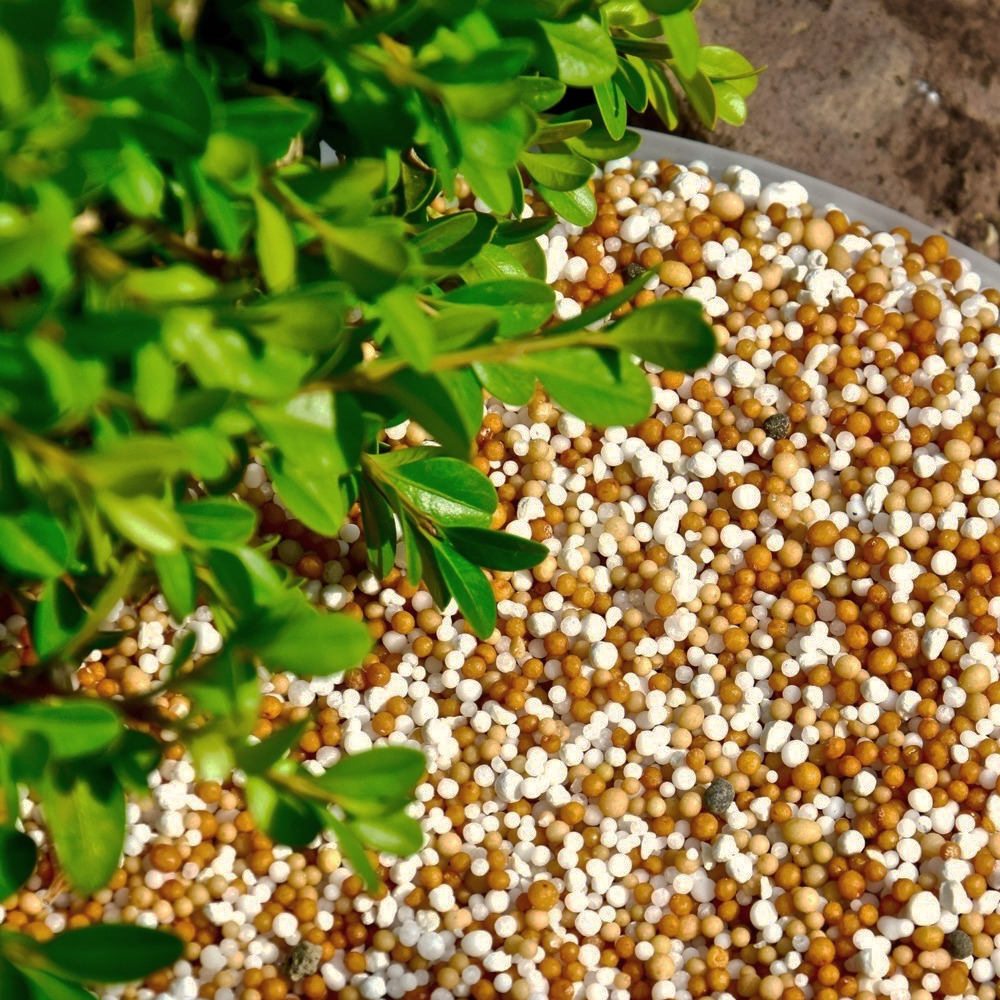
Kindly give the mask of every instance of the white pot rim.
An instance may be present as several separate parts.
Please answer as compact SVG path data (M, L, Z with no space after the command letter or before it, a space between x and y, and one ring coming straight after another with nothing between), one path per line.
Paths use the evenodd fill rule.
M659 159L664 158L682 164L701 159L714 177L719 177L728 166L738 165L753 171L761 178L762 184L791 180L800 183L808 190L811 203L817 206L832 204L843 211L853 222L860 222L874 231L904 226L917 239L922 240L941 231L905 214L889 208L873 200L828 182L754 156L670 134L660 133L644 129L635 129L642 137L642 143L632 155L639 158ZM971 269L982 278L984 286L1000 287L1000 264L947 236L954 256L967 261Z

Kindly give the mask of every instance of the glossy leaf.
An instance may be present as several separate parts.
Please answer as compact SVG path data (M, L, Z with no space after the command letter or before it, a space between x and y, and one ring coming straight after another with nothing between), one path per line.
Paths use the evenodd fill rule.
M108 702L90 698L65 699L48 698L36 701L26 701L0 707L0 734L5 742L10 741L12 746L33 734L41 735L50 745L53 758L63 761L90 755L107 747L120 737L123 727L118 713Z
M177 513L164 502L150 496L122 497L114 493L106 492L98 495L98 504L110 523L126 538L138 547L155 554L171 554L176 552L187 536L183 524Z
M627 122L627 110L625 94L616 81L619 70L616 69L616 77L603 82L595 87L594 91L603 122L612 138L616 140L621 138L625 133Z
M380 746L369 750L342 757L322 775L315 779L327 793L349 800L380 802L392 802L411 794L425 772L426 764L423 754L411 747L395 746Z
M185 553L179 551L169 554L153 555L153 562L159 584L173 617L180 622L194 611L196 600L196 582L193 565Z
M520 162L537 182L550 189L561 192L573 191L590 179L594 169L592 164L581 157L564 153L538 153L526 152L521 155Z
M412 291L402 286L386 293L379 299L378 309L381 320L378 331L380 338L388 337L394 350L415 368L422 371L429 367L435 355L435 332L429 316L421 307Z
M634 310L615 323L608 338L619 349L636 355L647 361L669 370L688 371L705 366L716 351L715 335L705 320L701 304L689 299L659 300L646 307Z
M506 278L461 286L447 294L443 301L454 303L490 306L495 309L499 320L498 335L506 337L536 330L550 318L555 307L555 297L551 288L542 282L532 279Z
M533 355L523 361L542 383L558 405L586 421L600 426L627 425L639 422L648 415L652 398L649 384L644 374L628 360L614 353L586 348L558 349Z
M294 236L290 225L284 214L273 202L261 195L257 195L254 200L257 217L256 251L264 280L269 290L278 293L286 291L295 284L297 253Z
M428 539L442 580L457 603L462 614L479 638L487 639L496 627L496 600L489 582L481 569L462 556L448 543L435 539Z
M32 635L36 651L41 659L47 660L70 642L82 626L86 618L86 612L73 592L62 580L52 580L47 584L37 605L32 624Z
M401 811L390 815L377 817L360 817L354 820L351 825L363 843L378 851L400 856L410 855L420 850L424 842L423 832L418 821Z
M413 510L437 524L447 527L474 526L487 526L497 505L495 490L487 478L468 464L444 455L434 455L398 464L389 454L372 460L372 468Z
M239 749L236 755L237 765L249 774L262 773L275 764L297 746L309 723L307 719L283 727L274 732L264 740L255 745L248 745Z
M103 924L64 931L41 945L39 950L46 959L58 968L61 974L81 981L113 983L129 982L140 979L158 970L172 965L181 958L184 948L183 941L175 935L156 930L124 924Z
M575 87L592 86L610 78L616 69L616 54L609 36L599 23L586 14L573 21L567 22L540 21L540 25L554 60L553 72L562 82Z
M397 537L396 527L391 508L379 492L366 479L362 479L360 489L360 503L363 531L369 567L378 579L384 579L392 569L395 560Z
M700 45L697 27L692 14L689 10L683 8L675 12L665 14L661 19L663 34L671 46L673 57L683 78L690 78L697 73Z
M513 571L531 568L544 560L550 551L542 544L510 533L476 528L454 528L447 531L447 539L458 553L476 565L503 571Z
M249 505L233 499L218 497L209 497L179 505L178 512L188 533L193 539L211 545L239 545L247 543L255 530L258 518L255 509Z
M274 785L265 778L252 775L246 779L245 792L248 806L259 827L275 842L295 848L305 847L313 841L324 827L325 819L318 806L306 799L298 797L281 788Z
M69 558L69 540L62 524L48 513L38 510L28 510L14 514L0 514L0 563L16 573L32 578L45 578L57 576L66 568Z
M4 900L18 890L28 879L34 870L37 859L36 845L32 838L14 828L0 826L0 900Z
M61 978L43 970L29 967L22 967L19 971L29 990L28 995L20 994L27 1000L93 1000L93 994L78 984Z
M342 852L369 892L375 892L380 884L378 874L366 854L364 845L352 828L342 820L331 815L325 820L328 827L334 834Z
M564 192L555 191L537 183L536 188L537 192L560 218L579 226L589 226L596 219L597 205L595 196L588 186L584 185L574 191Z
M310 609L290 616L281 614L280 606L254 634L255 651L272 670L285 670L304 676L318 676L339 673L357 666L371 647L371 637L364 625L342 614L326 613Z
M80 771L72 771L63 766L50 775L38 789L46 822L61 869L79 894L86 895L104 886L118 867L125 836L125 797L123 788L111 768L88 767Z

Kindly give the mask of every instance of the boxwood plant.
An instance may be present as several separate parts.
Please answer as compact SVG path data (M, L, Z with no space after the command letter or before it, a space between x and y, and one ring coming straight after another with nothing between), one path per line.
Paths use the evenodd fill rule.
M441 607L454 600L470 629L485 637L494 629L495 601L482 567L510 571L536 564L545 548L489 529L496 502L492 485L469 462L486 390L507 403L525 404L539 383L560 406L598 424L637 422L650 410L650 390L635 359L690 369L711 356L713 335L692 302L662 301L611 325L596 324L636 293L646 276L571 321L556 324L537 237L555 222L552 214L523 218L525 184L574 225L593 221L597 203L588 182L595 163L632 152L640 140L626 128L628 112L652 106L668 126L676 125L680 93L704 122L742 122L756 70L732 49L700 46L690 1L668 0L5 0L0 6L0 609L28 621L0 650L0 900L31 878L41 850L52 850L64 883L83 896L102 887L120 863L128 793L143 794L165 741L181 740L203 778L238 778L258 825L280 843L303 846L329 830L369 886L378 879L367 850L410 853L422 843L419 825L405 810L424 767L419 752L396 745L345 758L318 779L289 758L305 723L254 742L261 666L307 676L337 673L358 664L371 643L360 621L316 609L269 555L252 510L231 495L249 458L262 463L283 505L309 529L333 537L358 504L371 571L382 578L402 551L409 580L423 582ZM181 942L156 930L89 926L42 942L0 929L0 996L73 1000L90 995L82 983L136 979L178 958ZM215 655L195 656L192 631L178 630L172 663L149 696L107 700L81 696L72 677L83 656L123 638L101 629L123 597L162 592L178 624L204 603L225 641ZM436 446L389 450L381 431L410 418L424 427ZM461 175L477 206L442 214L431 207L439 192L450 198ZM182 719L163 716L157 698L167 691L184 694L191 709ZM40 805L47 836L23 832L31 802ZM584 92L583 109L557 113L567 87Z

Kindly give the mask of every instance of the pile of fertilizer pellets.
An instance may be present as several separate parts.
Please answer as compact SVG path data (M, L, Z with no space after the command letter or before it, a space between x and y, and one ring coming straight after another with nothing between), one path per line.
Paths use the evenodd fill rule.
M131 802L125 860L108 888L83 901L62 889L49 860L1 913L5 927L40 936L106 919L172 928L188 943L183 961L137 986L105 988L105 1000L453 1000L833 1000L997 998L1000 966L1000 665L997 646L1000 609L1000 299L938 235L918 243L907 231L873 232L792 182L765 185L739 166L712 180L702 163L614 161L594 180L599 215L586 230L560 221L541 241L562 319L617 291L639 270L657 270L624 311L680 295L703 303L721 352L694 375L649 370L656 407L638 426L596 430L539 395L520 410L488 399L475 461L498 489L494 527L544 542L551 554L533 571L492 574L500 625L487 642L476 639L454 608L439 609L396 570L381 584L367 570L356 516L335 539L316 537L283 510L259 465L248 467L239 494L261 510L263 534L281 536L273 555L300 574L315 602L365 618L377 638L376 651L344 679L269 677L257 736L312 713L297 753L317 775L344 754L386 742L415 744L427 753L427 775L416 791L427 843L418 857L382 860L384 890L369 896L332 841L291 853L254 830L239 787L199 780L180 750L168 752L147 797ZM178 627L160 598L116 612L122 643L88 658L76 679L103 697L143 693L157 679ZM204 655L220 645L206 608L187 623ZM407 445L425 441L420 427L401 425L388 436ZM7 641L20 641L24 619L6 620Z

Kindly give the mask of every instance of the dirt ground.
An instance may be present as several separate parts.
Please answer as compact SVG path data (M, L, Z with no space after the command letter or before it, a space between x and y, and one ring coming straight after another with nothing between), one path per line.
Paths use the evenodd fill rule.
M784 164L851 189L936 226L997 260L1000 254L1000 0L707 0L698 12L703 42L735 46L756 64L768 65L750 105L750 120L741 128L723 126L712 135L687 127L688 135Z

